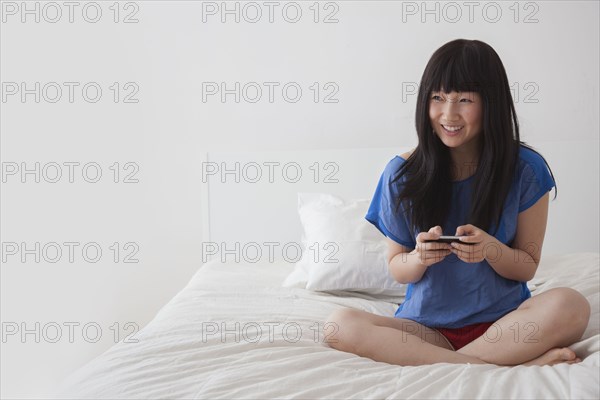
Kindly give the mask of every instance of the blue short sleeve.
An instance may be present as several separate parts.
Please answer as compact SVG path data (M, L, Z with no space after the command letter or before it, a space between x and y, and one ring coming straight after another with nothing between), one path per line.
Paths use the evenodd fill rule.
M386 166L380 178L367 213L365 218L382 232L385 236L402 245L411 249L416 246L415 237L411 233L404 209L401 205L396 213L396 203L398 196L397 182L393 184L391 182L396 175L400 167L405 161L399 157L395 157Z
M521 169L520 188L519 212L524 211L534 205L538 200L555 186L555 182L551 175L545 162L541 156L531 150L525 148L521 148L521 159L519 168Z

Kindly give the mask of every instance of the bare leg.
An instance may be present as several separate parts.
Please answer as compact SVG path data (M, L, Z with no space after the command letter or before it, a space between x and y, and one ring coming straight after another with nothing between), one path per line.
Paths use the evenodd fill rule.
M417 365L432 364L441 362L456 363L470 363L485 364L485 362L476 357L455 352L445 338L439 332L410 320L381 316L358 310L346 308L337 310L328 318L328 322L336 328L332 333L331 329L326 331L328 345L339 350L352 353L378 361L399 365Z
M458 350L458 353L479 358L485 362L501 365L550 365L562 362L574 363L580 361L572 350L566 347L578 341L582 336L588 324L590 312L590 306L587 300L578 292L569 288L555 288L530 298L524 302L516 309L503 317L487 330L485 334Z
M338 329L332 332L326 331L329 345L339 350L352 353L379 361L400 365L419 365L432 364L440 362L509 365L550 365L562 362L572 363L580 361L572 350L566 347L580 339L589 322L590 306L586 299L576 291L568 288L556 288L526 300L519 308L501 318L482 336L455 352L451 346L439 332L409 320L381 316L353 309L339 309L327 319Z

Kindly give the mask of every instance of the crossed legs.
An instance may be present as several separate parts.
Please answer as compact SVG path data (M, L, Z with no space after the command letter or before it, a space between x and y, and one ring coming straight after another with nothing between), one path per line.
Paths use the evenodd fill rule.
M588 324L590 312L590 304L579 292L569 288L555 288L528 299L515 310L505 315L487 330L485 334L455 352L446 339L437 331L410 320L380 316L366 312L347 308L337 310L327 319L337 328L325 338L331 347L342 351L349 352L375 360L400 365L422 365L442 362L483 364L488 363L499 365L549 365L561 362L573 363L580 361L572 350L567 347L581 338Z

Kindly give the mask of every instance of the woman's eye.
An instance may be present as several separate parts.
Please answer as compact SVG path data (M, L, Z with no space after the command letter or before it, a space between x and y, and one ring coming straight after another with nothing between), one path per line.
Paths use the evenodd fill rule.
M459 101L463 102L470 103L473 101L467 98L464 98Z
M440 101L443 99L439 96L437 95L433 95L435 96L432 96L432 100L436 101Z

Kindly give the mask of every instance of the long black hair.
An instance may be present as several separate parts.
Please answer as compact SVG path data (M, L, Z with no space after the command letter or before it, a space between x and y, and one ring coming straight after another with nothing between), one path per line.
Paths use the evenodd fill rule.
M402 203L408 215L413 231L426 231L436 225L444 226L448 213L452 190L450 153L448 148L433 131L429 115L429 105L432 92L477 92L482 98L482 127L478 162L472 182L471 208L466 223L470 223L488 232L492 225L498 229L505 200L510 190L519 160L519 147L524 146L540 154L520 140L519 126L505 69L498 55L490 45L478 40L457 39L447 43L434 52L425 69L420 83L417 101L415 125L418 137L418 146L392 179L393 185L405 176L396 205L396 212ZM554 178L550 168L544 160Z

